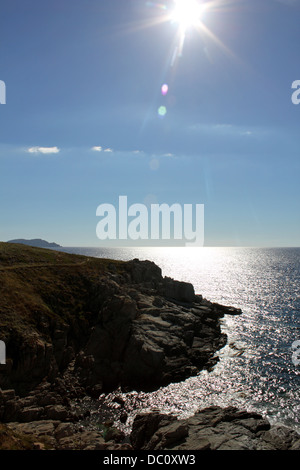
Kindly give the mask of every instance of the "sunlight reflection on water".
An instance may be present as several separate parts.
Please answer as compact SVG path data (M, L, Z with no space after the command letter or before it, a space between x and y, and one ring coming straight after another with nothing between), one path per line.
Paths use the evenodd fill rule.
M194 285L196 292L209 300L241 308L244 313L238 317L225 317L222 321L222 329L228 336L228 343L218 354L220 359L211 372L203 371L197 376L177 384L173 384L150 393L133 393L121 394L125 402L124 407L129 416L126 425L118 425L126 431L139 411L158 409L163 412L172 413L185 417L192 415L196 410L210 405L235 406L257 411L263 414L272 422L279 422L291 426L300 431L300 422L299 368L291 362L291 344L300 337L300 248L274 249L244 248L163 248L77 249L73 248L65 250L92 256L127 260L135 258L152 260L162 268L162 274L178 280L190 282ZM113 407L116 414L121 410L113 405L114 393L104 399L105 406Z

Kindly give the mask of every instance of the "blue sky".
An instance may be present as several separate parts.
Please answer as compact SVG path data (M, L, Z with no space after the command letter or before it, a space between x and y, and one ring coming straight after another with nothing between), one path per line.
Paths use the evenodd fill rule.
M151 201L159 203L205 204L205 246L300 246L300 188L299 181L300 107L292 104L292 82L299 79L300 1L285 0L218 0L205 2L201 28L192 27L187 30L181 56L177 55L179 42L179 25L169 20L174 0L156 3L140 0L2 0L0 19L0 79L6 83L6 104L0 107L0 240L5 241L14 238L42 238L68 246L101 246L96 236L96 208L103 203L117 204L119 195L127 195L130 204ZM163 117L158 114L159 106L165 106L167 112ZM168 95L162 95L161 86L168 83Z

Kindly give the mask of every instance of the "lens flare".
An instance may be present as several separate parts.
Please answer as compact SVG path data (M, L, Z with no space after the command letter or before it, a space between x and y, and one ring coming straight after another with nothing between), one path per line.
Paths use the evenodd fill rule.
M160 4L155 2L147 1L146 3L147 7L152 7L157 8L163 10L167 10L167 6L164 4Z
M158 115L162 117L164 117L166 115L167 111L166 107L164 106L160 106L158 110Z
M167 84L163 84L161 88L161 92L163 96L166 96L168 92L169 87L168 86Z
M160 87L160 93L167 101L169 107L172 104L170 100L174 98L174 91L170 92L180 59L183 55L186 39L189 35L189 33L193 34L193 30L201 36L209 40L223 50L227 55L236 60L237 58L229 48L210 30L206 24L206 15L216 11L227 10L231 2L228 0L167 0L159 0L165 3L158 3L154 1L149 1L143 2L146 6L154 11L154 15L151 13L148 20L139 22L131 27L125 32L134 32L151 27L166 23L171 23L175 30L174 40L172 43L164 76L161 80L166 80ZM167 113L166 107L158 104L154 107L154 113L157 108L157 113L160 118L164 118ZM208 57L208 48L203 41L203 50ZM166 76L167 68L171 70L172 77ZM165 95L169 95L167 99Z

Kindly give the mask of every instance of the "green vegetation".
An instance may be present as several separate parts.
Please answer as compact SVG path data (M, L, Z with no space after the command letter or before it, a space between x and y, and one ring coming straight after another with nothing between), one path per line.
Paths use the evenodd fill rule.
M0 306L0 331L7 327L16 326L21 323L25 325L38 326L44 316L51 318L56 318L62 321L69 321L71 317L85 317L88 313L92 298L91 296L99 282L100 277L112 266L117 270L121 269L123 262L104 259L89 258L79 255L74 255L47 249L37 248L16 244L0 243L0 281L1 285Z

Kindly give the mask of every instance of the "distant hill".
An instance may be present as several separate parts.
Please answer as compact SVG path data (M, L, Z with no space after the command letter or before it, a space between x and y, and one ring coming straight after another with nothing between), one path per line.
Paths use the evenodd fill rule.
M44 240L40 239L33 239L29 240L23 239L17 239L13 240L9 240L8 243L17 243L31 246L35 247L44 248L51 248L60 247L60 245L55 243L54 242L50 243Z

